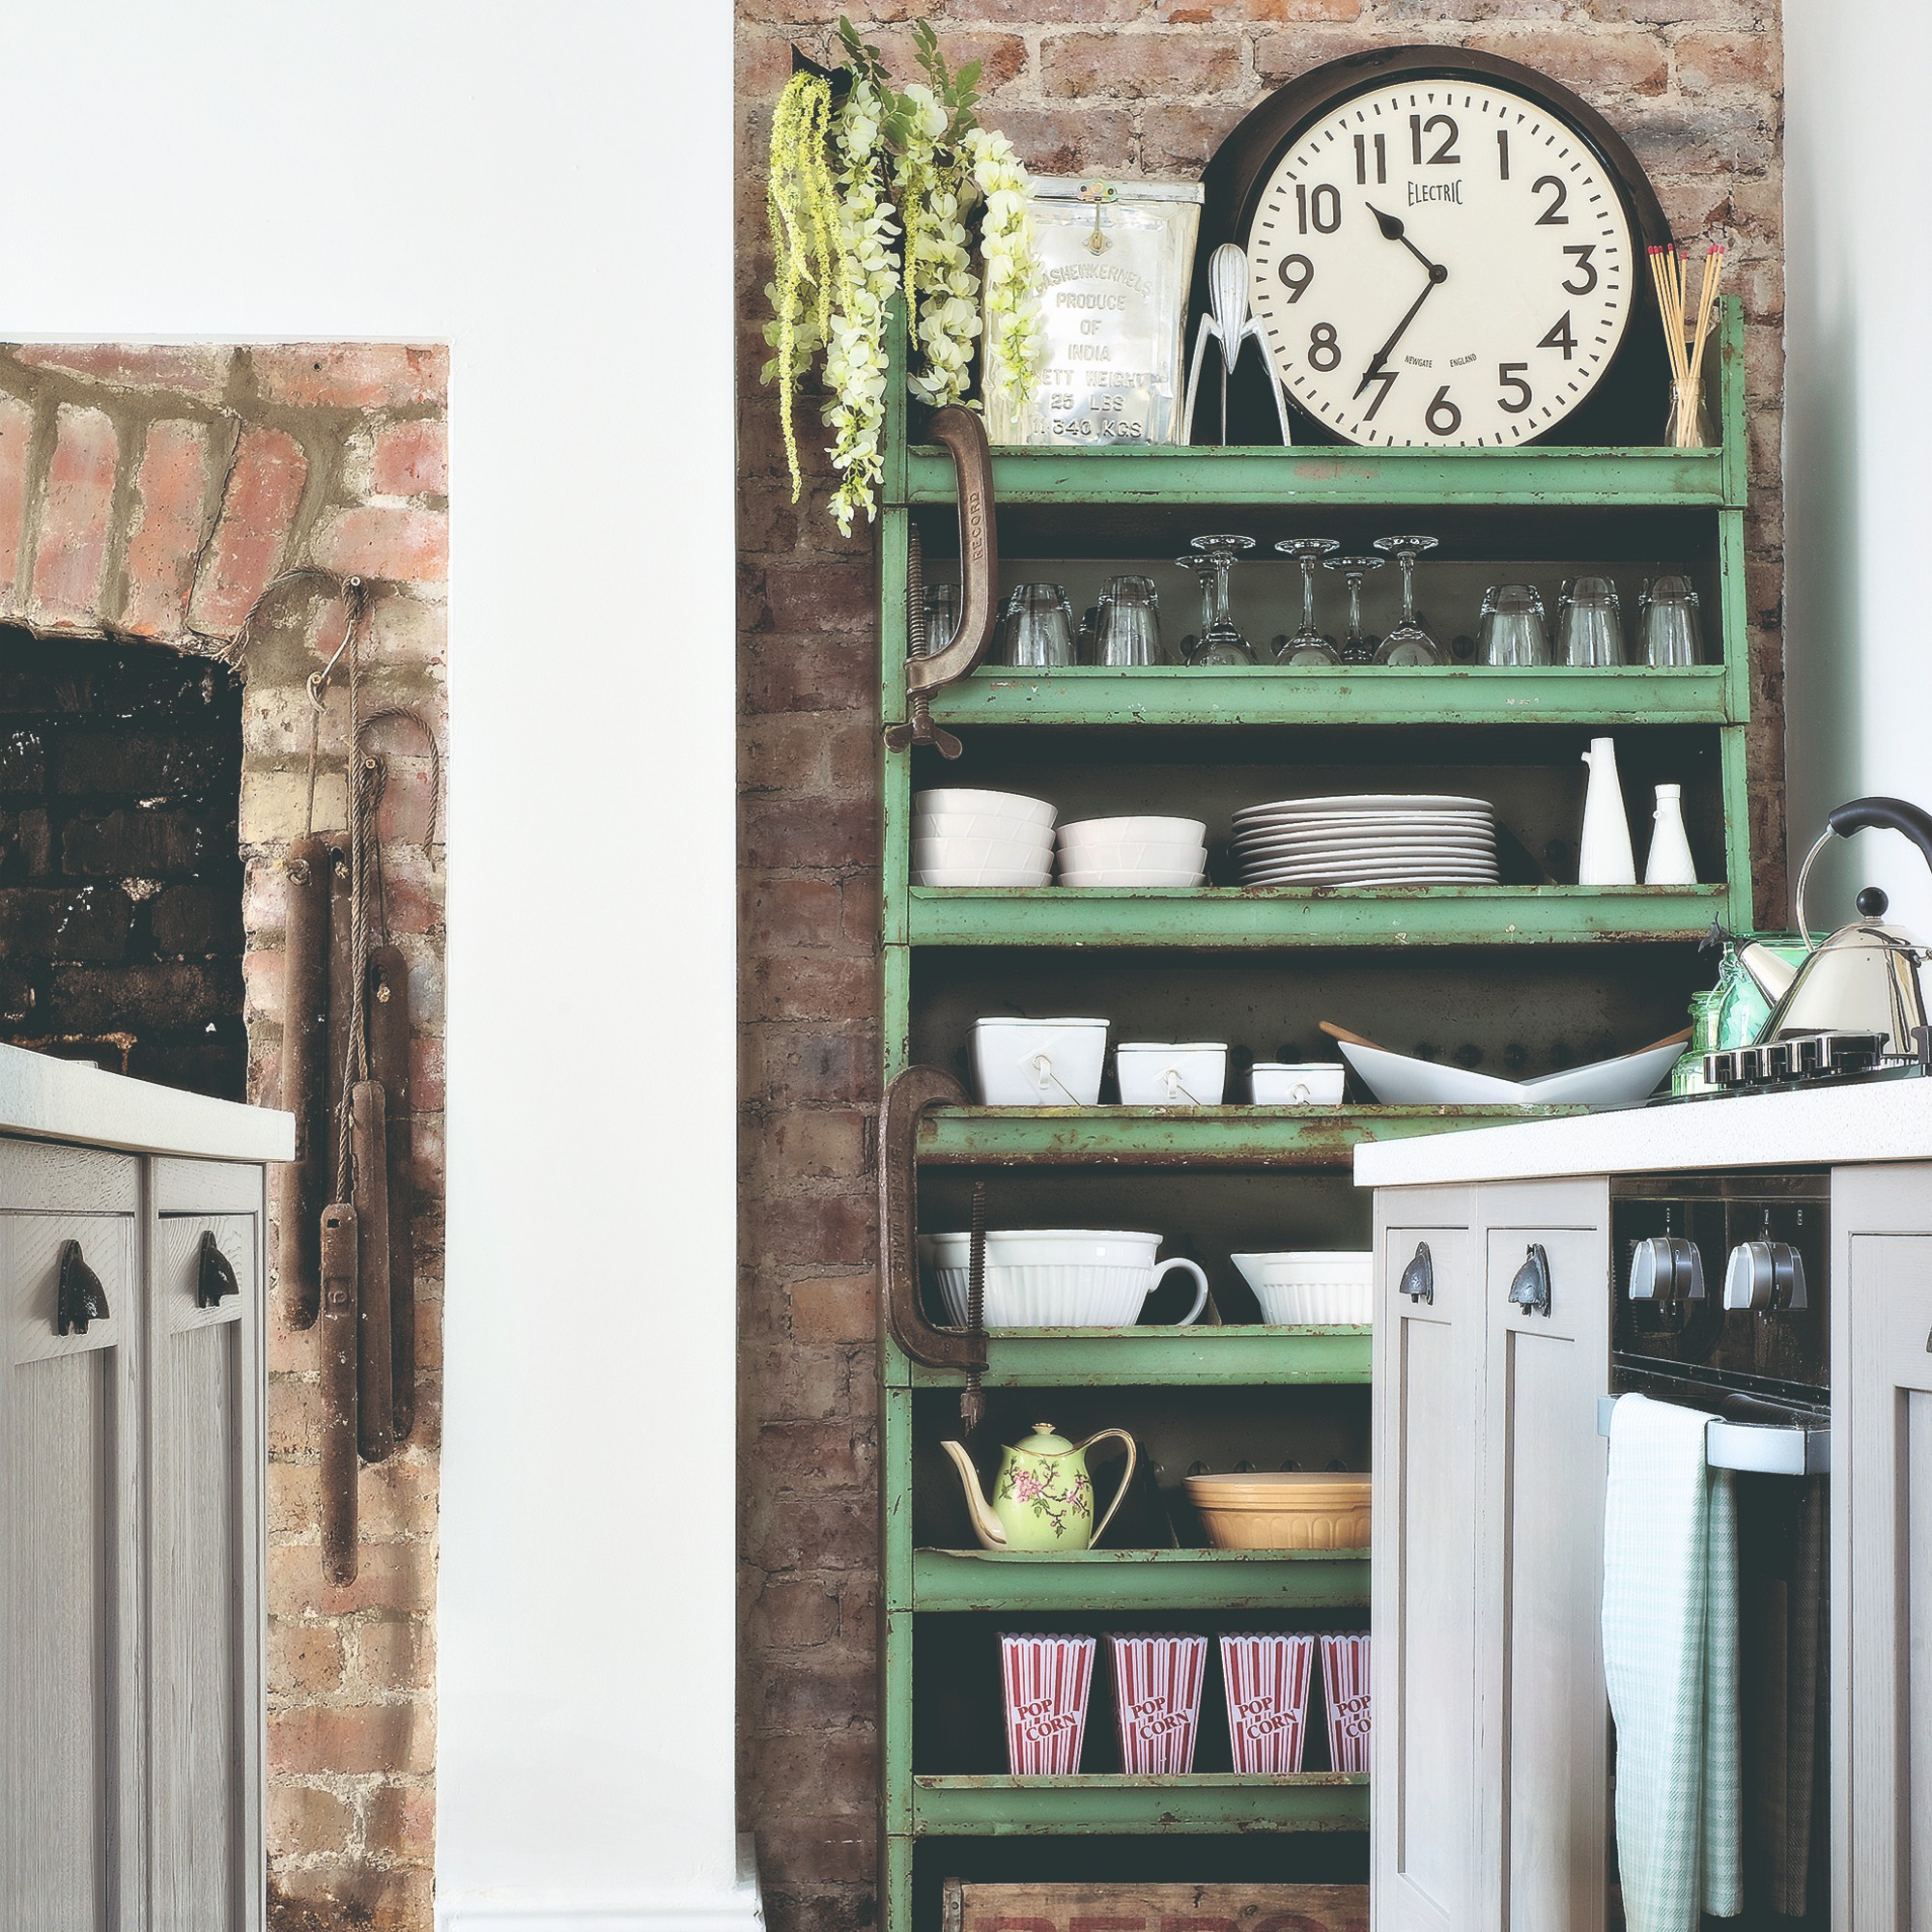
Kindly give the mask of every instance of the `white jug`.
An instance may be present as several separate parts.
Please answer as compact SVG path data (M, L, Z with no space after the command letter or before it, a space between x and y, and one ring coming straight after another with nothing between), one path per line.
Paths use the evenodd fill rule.
M1636 876L1633 846L1623 802L1613 739L1600 736L1582 755L1589 771L1579 852L1579 884L1605 886L1635 884Z
M1647 858L1644 883L1654 886L1695 885L1695 867L1682 816L1680 783L1657 784L1653 833Z

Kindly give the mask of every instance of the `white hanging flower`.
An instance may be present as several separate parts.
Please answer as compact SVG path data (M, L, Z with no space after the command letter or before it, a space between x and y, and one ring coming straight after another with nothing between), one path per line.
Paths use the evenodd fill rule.
M1028 211L1029 179L1006 135L977 127L965 133L964 144L975 183L984 199L981 235L986 339L982 388L986 393L1003 392L1017 402L1031 395L1040 360L1039 267L1032 242Z

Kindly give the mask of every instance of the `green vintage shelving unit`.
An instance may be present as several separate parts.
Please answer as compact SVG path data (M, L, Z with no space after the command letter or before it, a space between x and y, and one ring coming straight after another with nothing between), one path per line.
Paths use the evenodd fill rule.
M1701 588L1712 664L1691 669L983 670L934 696L932 714L967 746L956 766L924 750L884 754L883 1071L923 1061L960 1069L972 1018L1000 1010L1106 1013L1118 1038L1229 1038L1264 1053L1316 1047L1316 1018L1510 1066L1633 1047L1681 1025L1687 992L1710 980L1694 945L1714 923L1747 928L1752 914L1743 737L1749 708L1743 538L1746 463L1741 311L1727 298L1714 383L1723 442L1718 448L999 450L994 458L1003 578L1081 582L1138 567L1172 588L1163 622L1178 635L1192 593L1170 563L1190 535L1215 527L1255 535L1336 534L1351 545L1410 526L1443 537L1419 578L1419 602L1440 637L1470 626L1480 582L1609 568L1625 586L1660 568L1687 569ZM1215 1769L1216 1680L1210 1675L1196 1776L1013 1779L1003 1771L993 1634L1004 1628L1361 1627L1368 1596L1368 1551L1301 1555L1128 1547L1062 1557L992 1555L975 1548L937 1439L956 1427L956 1376L916 1366L886 1336L882 1350L882 1905L885 1932L934 1932L944 1876L1366 1877L1367 1780L1321 1773L1260 1780ZM1171 1492L1195 1445L1366 1463L1369 1331L1244 1323L1226 1254L1241 1246L1365 1244L1369 1212L1349 1184L1350 1150L1362 1140L1464 1128L1524 1110L1350 1105L1339 1109L940 1109L920 1128L920 1215L928 1227L961 1227L971 1181L988 1181L993 1223L1157 1227L1209 1266L1228 1325L1009 1333L989 1343L987 1451L1022 1414L1131 1427ZM945 782L1003 785L1056 799L1065 818L1112 809L1205 816L1217 842L1236 804L1323 788L1481 790L1497 801L1514 882L1487 889L1130 892L924 890L908 885L908 835L914 790ZM1656 778L1679 778L1705 886L1602 890L1558 883L1581 801L1580 749L1613 731L1634 809ZM915 524L932 575L955 541L952 469L944 452L908 445L903 402L890 414L882 512L881 718L904 720L905 562ZM1284 564L1237 575L1236 617L1252 637L1297 621L1300 580ZM1085 1762L1110 1762L1105 1700L1096 1696Z

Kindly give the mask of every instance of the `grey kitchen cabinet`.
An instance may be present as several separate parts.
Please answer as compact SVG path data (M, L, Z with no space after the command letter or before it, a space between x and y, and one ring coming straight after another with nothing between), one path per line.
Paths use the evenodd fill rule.
M0 1137L0 1299L10 1343L0 1418L0 1926L39 1932L261 1932L265 1912L262 1791L264 1167L258 1162L164 1157ZM62 1266L77 1287L79 1264L99 1285L92 1312L63 1334ZM205 1234L227 1265L203 1263Z
M1378 1190L1373 1633L1378 1706L1372 1788L1372 1898L1377 1931L1600 1932L1605 1922L1604 1834L1605 1719L1599 1629L1605 1446L1596 1434L1595 1398L1608 1388L1608 1195L1605 1181L1566 1179ZM1414 1264L1423 1245L1431 1266L1426 1297ZM1510 1298L1520 1275L1528 1301Z
M1832 1193L1833 1269L1832 1357L1833 1430L1832 1676L1833 1925L1841 1932L1916 1932L1932 1922L1932 1162L1834 1169Z

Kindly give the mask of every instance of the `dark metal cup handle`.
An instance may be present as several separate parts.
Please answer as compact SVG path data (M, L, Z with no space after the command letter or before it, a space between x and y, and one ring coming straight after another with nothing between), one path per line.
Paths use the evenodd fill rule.
M1541 1243L1530 1243L1526 1255L1512 1283L1508 1298L1511 1303L1521 1307L1526 1314L1539 1312L1548 1319L1551 1311L1551 1281L1547 1252Z
M71 1239L62 1243L59 1251L55 1334L87 1333L91 1320L109 1320L111 1311L100 1280L84 1260L79 1242Z
M1399 1292L1411 1299L1412 1303L1434 1305L1435 1293L1432 1255L1427 1242L1419 1242L1416 1251L1400 1277Z
M202 1309L217 1306L222 1299L240 1293L240 1285L233 1266L219 1249L213 1229L204 1229L200 1239L197 1262L196 1306Z

